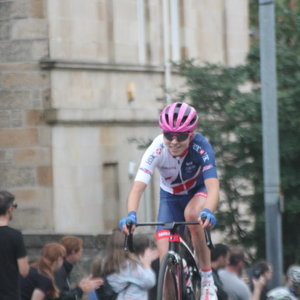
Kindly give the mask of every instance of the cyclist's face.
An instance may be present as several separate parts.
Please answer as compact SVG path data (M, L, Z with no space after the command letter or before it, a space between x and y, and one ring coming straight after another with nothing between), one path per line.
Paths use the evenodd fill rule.
M176 138L175 134L171 141L164 136L164 141L168 149L168 150L172 156L180 156L187 148L188 147L193 135L191 133L186 139L182 141L178 141L177 136Z

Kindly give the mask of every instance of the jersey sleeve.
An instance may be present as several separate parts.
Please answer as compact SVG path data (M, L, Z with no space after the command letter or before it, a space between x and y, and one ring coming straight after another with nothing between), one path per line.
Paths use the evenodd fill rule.
M202 165L203 180L210 178L218 178L217 174L217 170L214 151L212 147L209 142L205 139L204 139L201 144L201 148L199 151L200 157L201 155Z
M155 168L157 164L162 151L162 141L161 136L158 136L147 149L144 154L141 161L140 165L135 178L135 181L140 181L146 184L150 182L152 176Z

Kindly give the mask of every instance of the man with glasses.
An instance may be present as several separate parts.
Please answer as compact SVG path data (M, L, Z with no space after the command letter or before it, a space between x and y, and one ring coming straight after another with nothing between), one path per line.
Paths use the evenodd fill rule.
M8 226L13 217L13 211L17 208L17 204L14 203L15 197L10 193L6 191L0 191L0 295L1 300L18 300L20 295L19 292L19 274L25 277L27 276L29 269L28 260L22 234L18 231Z
M140 166L128 197L128 216L120 221L120 228L124 233L129 234L125 223L129 220L136 224L136 215L141 197L156 167L160 173L160 204L158 216L158 221L166 222L179 221L194 221L198 220L201 226L190 226L189 228L201 271L202 283L201 300L217 300L215 284L213 280L209 250L206 245L203 228L212 227L216 224L216 219L213 213L219 202L219 185L213 149L203 135L195 132L199 118L194 108L186 103L176 102L165 107L160 115L159 122L162 132L147 149L142 159ZM168 249L168 230L158 226L156 235L158 248L161 259ZM202 221L204 215L207 220Z

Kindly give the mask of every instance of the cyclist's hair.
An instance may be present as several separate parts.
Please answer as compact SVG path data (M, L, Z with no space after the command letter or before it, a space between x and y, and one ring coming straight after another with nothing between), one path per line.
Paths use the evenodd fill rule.
M242 249L233 249L230 251L229 264L229 265L234 266L239 265L237 264L241 262L241 261L245 262L245 258L244 253Z
M0 191L0 215L5 215L9 207L12 205L15 198L16 197L7 191Z
M55 283L53 267L53 265L60 257L62 258L65 256L66 252L64 246L58 243L54 242L49 242L51 243L48 243L42 248L41 255L37 262L33 263L32 265L37 268L38 272L44 276L48 277L52 282L53 286L53 290L50 292L49 296L53 298L57 298L59 295L59 291Z
M211 259L212 261L216 261L219 257L224 256L226 256L229 251L230 251L229 247L224 244L220 243L216 244L215 243L214 247L211 252Z
M60 243L65 247L67 256L71 254L73 252L77 253L78 252L82 249L83 245L83 239L75 236L65 236L61 238Z

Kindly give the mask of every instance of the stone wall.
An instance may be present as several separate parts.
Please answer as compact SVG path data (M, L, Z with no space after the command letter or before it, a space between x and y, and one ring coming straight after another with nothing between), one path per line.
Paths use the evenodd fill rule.
M44 111L50 100L50 73L39 68L39 60L48 55L48 24L47 20L45 2L37 0L25 0L9 1L0 1L0 116L0 189L8 189L15 194L19 203L19 209L16 213L16 219L22 218L21 225L30 224L32 231L51 231L53 227L52 209L52 184L51 129L45 121Z

